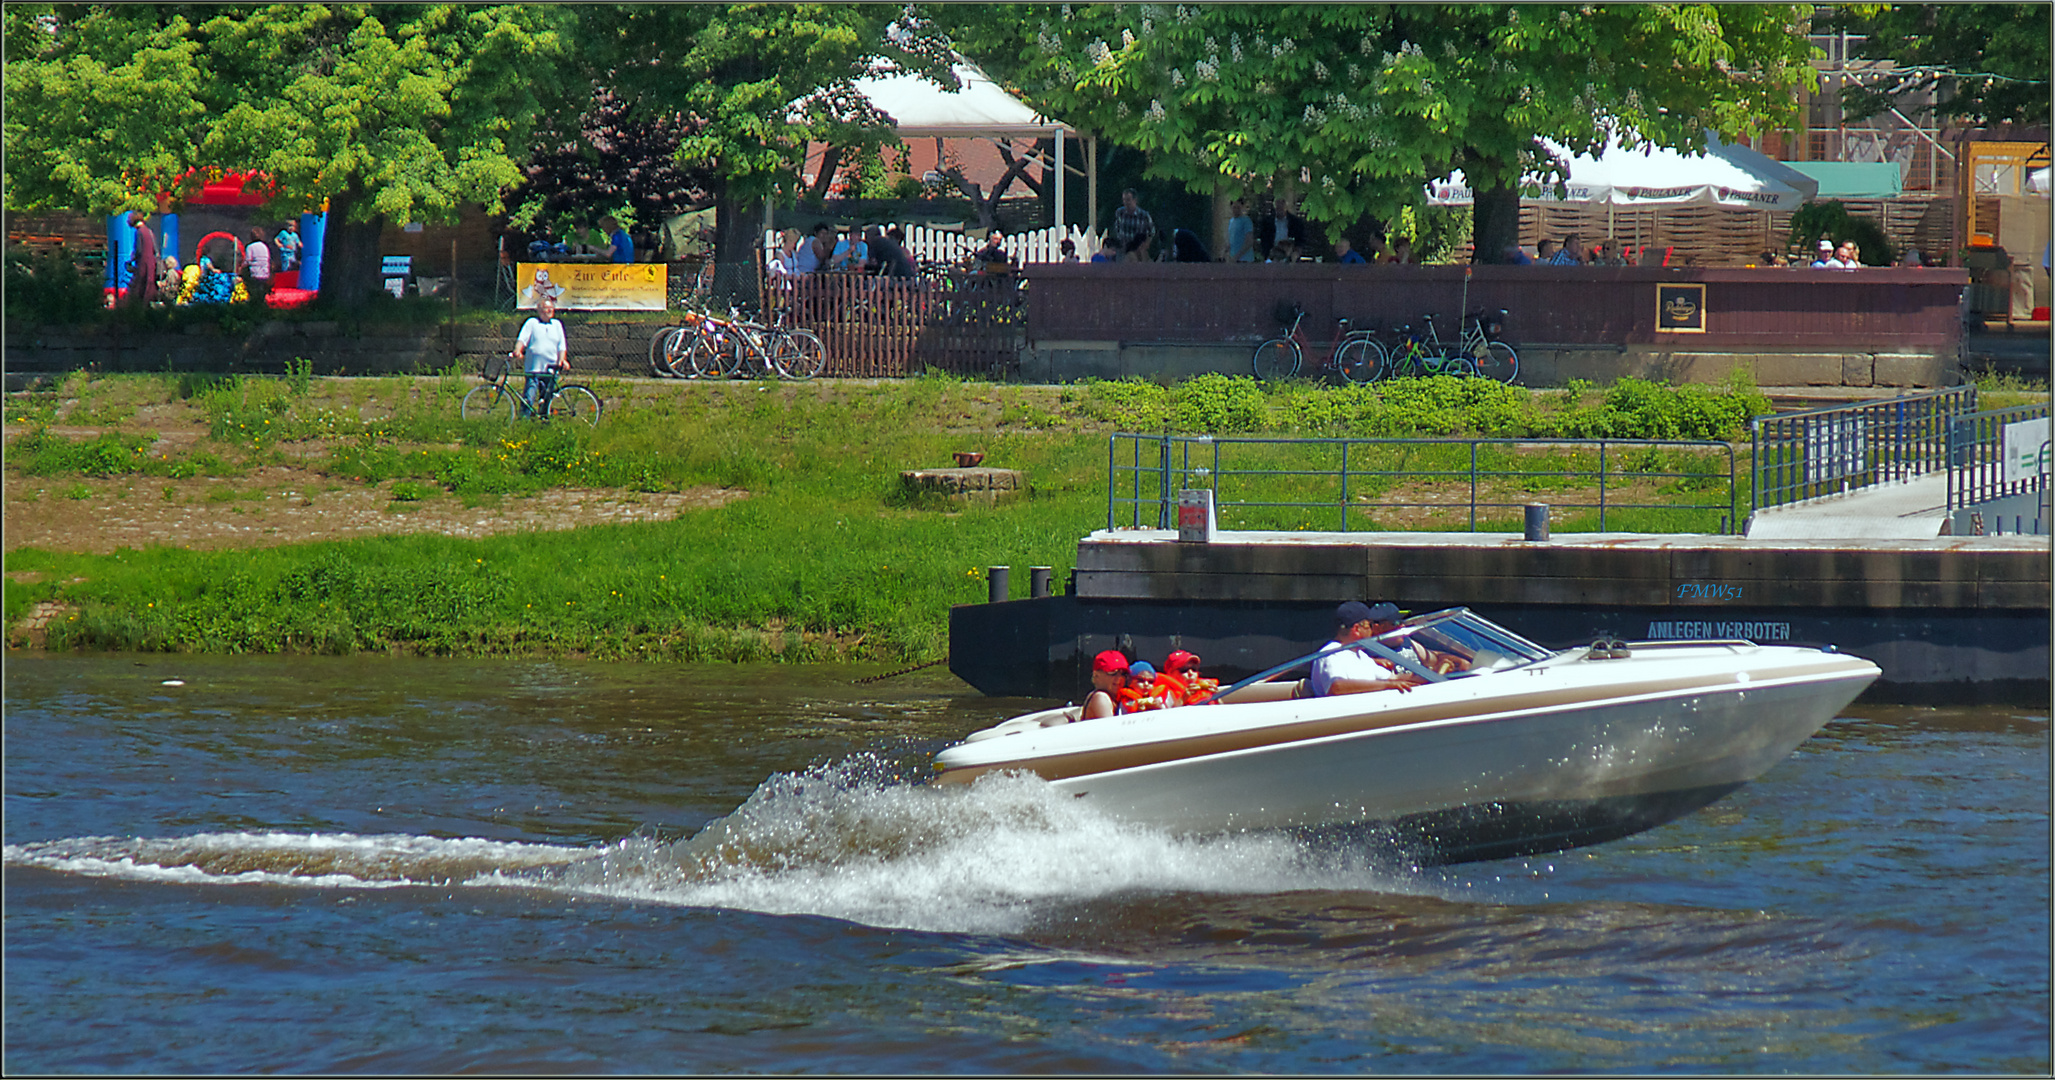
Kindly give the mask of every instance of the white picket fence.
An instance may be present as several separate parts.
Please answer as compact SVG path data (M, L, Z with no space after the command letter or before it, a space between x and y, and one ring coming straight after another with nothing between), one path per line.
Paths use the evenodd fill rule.
M1100 235L1077 226L1059 227L1053 226L1031 232L1007 234L1004 247L1020 264L1062 262L1060 242L1067 237L1073 241L1079 260L1084 261L1097 251ZM977 251L985 243L982 234L967 233L962 227L953 228L922 225L901 225L907 236L906 248L916 261L954 263ZM763 240L763 252L767 260L776 258L780 247L779 232L766 230Z

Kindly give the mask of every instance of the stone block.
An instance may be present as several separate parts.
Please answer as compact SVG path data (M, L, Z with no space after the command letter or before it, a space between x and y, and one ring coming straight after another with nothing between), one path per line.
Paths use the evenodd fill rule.
M1873 358L1874 386L1925 387L1946 385L1955 365L1939 356L1918 354L1875 354Z
M1856 354L1844 357L1841 385L1852 387L1868 387L1874 385L1874 357L1869 355Z
M1025 494L1027 488L1023 473L1018 470L984 467L909 470L901 473L902 484L909 495L944 498L959 502L992 505Z
M1840 385L1845 362L1850 354L1830 353L1759 353L1754 358L1755 379L1758 384L1767 386Z

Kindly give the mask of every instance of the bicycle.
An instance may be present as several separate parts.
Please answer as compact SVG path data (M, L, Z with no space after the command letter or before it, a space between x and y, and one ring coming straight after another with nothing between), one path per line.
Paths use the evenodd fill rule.
M1316 375L1337 369L1346 381L1357 383L1373 381L1386 362L1385 350L1371 329L1350 330L1350 320L1341 317L1337 322L1336 337L1326 345L1326 353L1315 357L1313 371ZM1265 381L1276 381L1296 375L1304 361L1307 348L1312 344L1299 332L1306 313L1301 305L1294 303L1289 308L1289 328L1284 335L1267 340L1257 346L1251 361L1256 377ZM1286 321L1286 311L1279 310L1279 321Z
M708 315L691 315L692 324L682 329L673 342L668 363L674 375L690 378L750 377L775 375L785 379L806 380L818 375L826 366L825 343L810 329L786 326L786 312L780 311L772 327L744 320L731 308L731 318L724 320Z
M1424 315L1425 333L1415 334L1409 325L1398 328L1396 342L1388 349L1388 361L1373 374L1372 381L1398 377L1444 375L1459 377L1483 376L1509 385L1518 374L1517 353L1508 345L1496 339L1507 313L1501 308L1495 320L1487 320L1481 311L1465 317L1465 329L1455 343L1443 342L1435 328L1433 315Z
M460 416L465 420L475 420L503 414L510 422L524 417L576 419L596 427L602 410L600 399L589 387L577 384L557 384L555 374L523 375L526 380L541 380L536 390L541 402L539 406L530 406L524 395L508 386L510 358L496 356L488 360L482 373L485 382L467 393L460 405Z

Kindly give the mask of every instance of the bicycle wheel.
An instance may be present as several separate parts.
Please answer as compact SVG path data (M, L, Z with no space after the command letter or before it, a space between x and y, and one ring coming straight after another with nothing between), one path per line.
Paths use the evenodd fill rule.
M1479 374L1510 385L1518 375L1518 360L1516 352L1503 342L1491 341L1473 358Z
M1288 338L1273 338L1257 346L1252 358L1254 373L1259 380L1274 381L1291 377L1298 371L1301 361L1300 349L1295 342Z
M699 379L724 378L727 374L732 357L722 341L717 337L701 334L695 336L681 357L684 377Z
M734 362L730 369L731 374L746 378L766 377L775 375L777 371L763 334L758 330L752 328L735 336L733 350Z
M602 409L601 402L593 392L580 384L559 386L549 405L549 414L552 419L575 419L594 426L598 423Z
M517 414L518 397L501 383L494 382L481 385L468 392L460 405L460 416L466 421L494 417L512 421Z
M684 331L682 327L671 326L658 329L650 340L649 351L650 365L652 374L661 378L676 377L670 366L670 360L676 338Z
M1389 366L1389 359L1381 344L1371 338L1365 337L1351 340L1343 344L1337 354L1336 361L1345 379L1350 383L1361 384L1374 383L1384 376Z
M826 363L825 346L821 339L810 330L796 329L780 334L776 340L777 349L773 357L780 374L787 378L806 381L818 375L824 370Z

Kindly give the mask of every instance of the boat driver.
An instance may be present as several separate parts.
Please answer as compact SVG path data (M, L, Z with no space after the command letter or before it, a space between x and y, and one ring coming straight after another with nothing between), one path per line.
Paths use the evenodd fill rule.
M1367 605L1359 601L1348 601L1337 608L1335 618L1337 628L1335 637L1312 664L1310 677L1305 684L1309 696L1325 696L1393 689L1407 692L1421 681L1417 676L1399 670L1388 662L1364 649L1346 647L1365 639L1388 633L1397 628L1401 612L1390 602Z
M1079 719L1084 720L1112 717L1119 711L1115 696L1127 687L1129 666L1128 657L1116 650L1105 650L1095 656L1091 674L1092 690L1085 702Z

